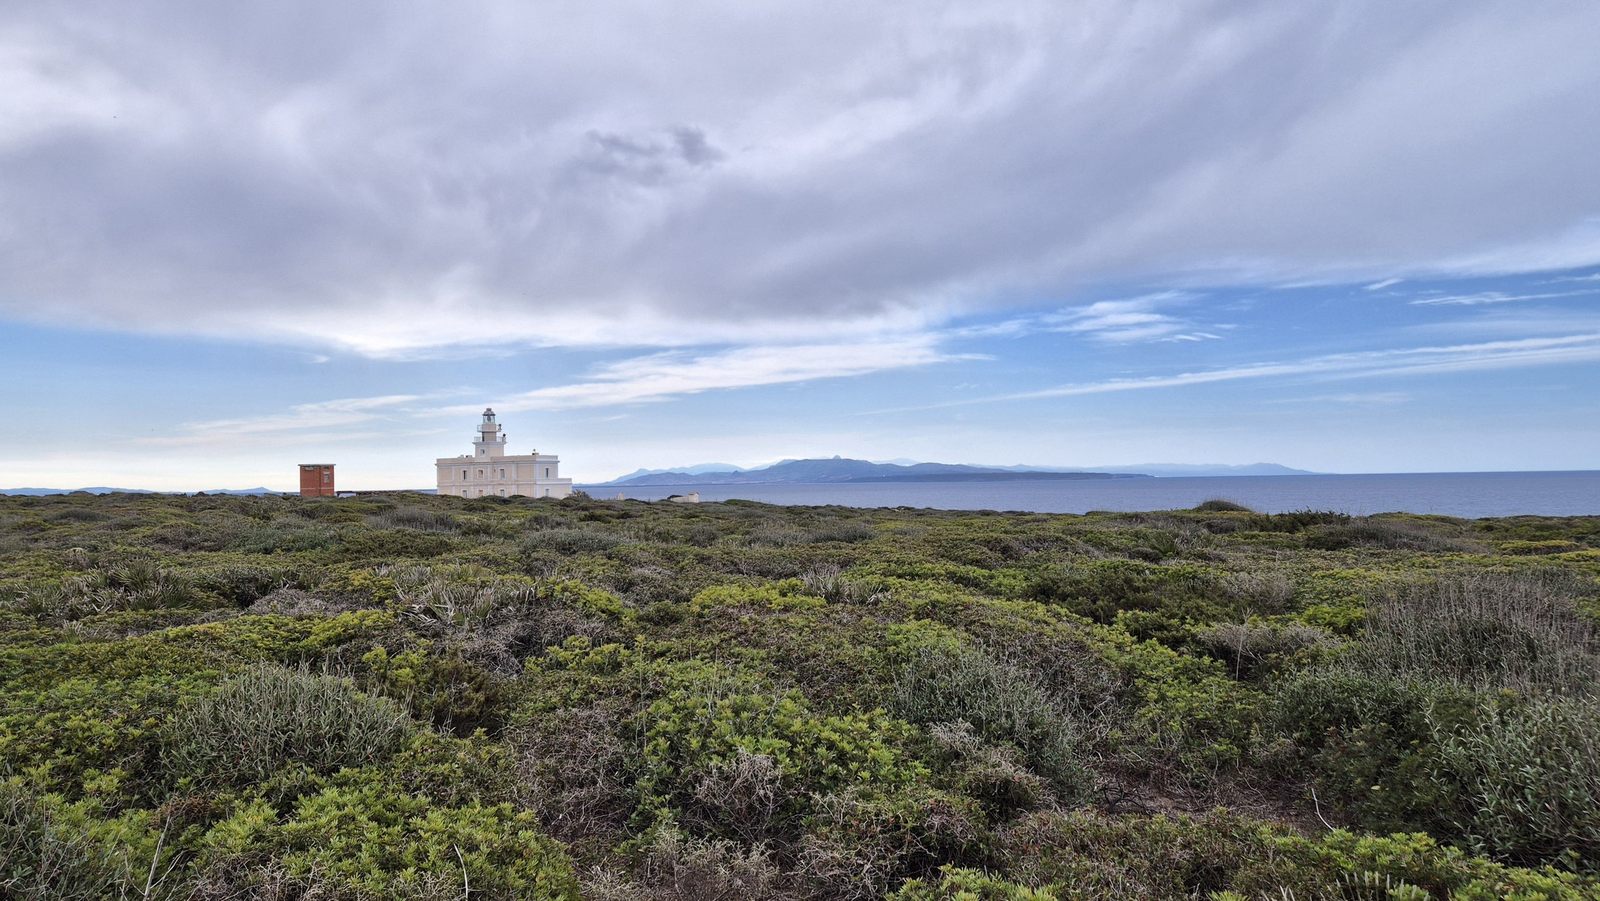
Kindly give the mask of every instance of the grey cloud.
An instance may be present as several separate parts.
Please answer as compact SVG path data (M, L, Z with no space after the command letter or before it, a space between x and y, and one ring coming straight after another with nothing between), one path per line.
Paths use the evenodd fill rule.
M101 3L8 3L0 19L0 315L334 344L376 353L490 341L680 345L704 341L809 337L911 328L1027 296L1065 302L1093 283L1402 277L1439 271L1546 268L1600 261L1599 119L1592 115L1600 5L1573 0L1527 10L1490 2L1388 4L1181 3L811 4L780 13L735 3L547 6L495 1L412 8L380 1L255 6Z
M632 136L591 131L588 135L590 146L577 162L576 169L607 177L613 177L648 185L660 184L678 175L713 166L724 159L726 155L712 144L701 129L688 126L677 126L666 130L660 135Z

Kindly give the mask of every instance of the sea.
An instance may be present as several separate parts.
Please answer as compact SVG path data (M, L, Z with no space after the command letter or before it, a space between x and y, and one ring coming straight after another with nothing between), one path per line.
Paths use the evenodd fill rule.
M580 486L594 497L651 500L698 491L702 502L741 499L784 505L830 505L1072 513L1096 511L1146 511L1190 508L1208 499L1228 499L1262 513L1328 509L1359 516L1390 511L1472 518L1526 515L1564 516L1600 514L1600 471L1574 471L1124 478L1097 480L1026 480L991 482L863 482L627 487Z

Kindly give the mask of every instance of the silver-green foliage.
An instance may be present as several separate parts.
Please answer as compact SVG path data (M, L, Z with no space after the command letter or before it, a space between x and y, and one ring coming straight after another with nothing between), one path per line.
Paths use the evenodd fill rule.
M913 647L895 679L894 696L897 712L910 721L925 724L965 722L987 742L1012 745L1021 752L1026 763L1072 801L1086 796L1092 782L1081 753L1083 726L1034 676L971 646L929 644Z
M360 692L349 680L299 669L257 664L226 681L214 694L183 709L171 726L165 745L165 764L173 776L215 780L242 785L262 781L288 764L298 764L320 773L381 762L400 749L414 733L414 723L396 702Z
M1488 571L1411 583L1377 598L1369 611L1367 633L1346 662L1348 668L1370 674L1447 680L1467 687L1490 690L1508 689L1531 694L1590 695L1600 682L1600 638L1591 621L1579 612L1575 603L1582 586L1569 574L1561 571L1516 573Z
M1479 852L1516 860L1545 861L1569 859L1593 866L1600 861L1600 704L1590 700L1548 699L1486 710L1466 725L1434 724L1438 776L1461 789L1442 813L1449 824Z

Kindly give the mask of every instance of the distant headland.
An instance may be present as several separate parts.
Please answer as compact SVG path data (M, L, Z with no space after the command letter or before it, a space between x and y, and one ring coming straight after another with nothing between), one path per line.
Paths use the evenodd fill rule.
M787 460L767 466L747 469L725 464L704 464L668 469L641 469L595 485L605 487L793 483L991 481L1116 479L1175 476L1301 475L1314 474L1273 463L1237 464L1153 464L1109 466L1075 469L1016 465L1002 466L905 461L879 462L837 457Z

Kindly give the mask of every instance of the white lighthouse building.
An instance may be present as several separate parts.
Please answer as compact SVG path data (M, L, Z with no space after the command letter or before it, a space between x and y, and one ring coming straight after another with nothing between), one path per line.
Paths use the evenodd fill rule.
M572 480L559 477L559 457L534 451L524 455L507 455L506 449L507 440L491 408L485 410L478 428L473 454L436 460L438 494L465 497L500 496L517 496L563 498L572 494Z

